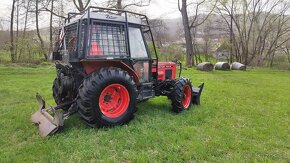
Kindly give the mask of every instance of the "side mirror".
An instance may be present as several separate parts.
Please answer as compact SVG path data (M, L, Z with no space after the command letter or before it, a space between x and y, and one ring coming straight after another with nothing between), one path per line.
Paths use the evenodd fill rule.
M55 60L62 60L62 54L61 56L60 52L53 52L52 55L52 59Z

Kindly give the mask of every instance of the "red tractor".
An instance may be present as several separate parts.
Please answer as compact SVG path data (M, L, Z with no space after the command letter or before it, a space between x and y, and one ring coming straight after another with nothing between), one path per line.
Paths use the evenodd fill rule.
M55 132L63 126L63 121L72 114L78 112L88 125L94 127L102 127L126 124L132 119L135 112L137 103L159 96L167 96L172 102L172 110L177 113L190 108L193 103L199 105L203 84L196 88L193 87L190 80L182 77L176 78L176 69L178 64L180 66L179 77L181 72L181 64L173 62L159 62L147 17L144 15L127 11L95 7L90 7L82 13L69 13L64 26L60 31L58 49L53 54L53 58L56 62L57 75L52 85L53 96L57 105L56 107L45 108L45 103L41 96L37 94L37 98L41 105L39 110L32 115L31 121L39 126L40 136L46 136ZM153 53L149 49L149 44L153 49Z

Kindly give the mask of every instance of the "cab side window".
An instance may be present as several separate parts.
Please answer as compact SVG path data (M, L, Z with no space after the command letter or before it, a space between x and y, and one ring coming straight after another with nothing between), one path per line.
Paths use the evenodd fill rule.
M144 41L142 35L140 28L130 27L129 28L129 39L131 55L132 58L148 58L148 56Z

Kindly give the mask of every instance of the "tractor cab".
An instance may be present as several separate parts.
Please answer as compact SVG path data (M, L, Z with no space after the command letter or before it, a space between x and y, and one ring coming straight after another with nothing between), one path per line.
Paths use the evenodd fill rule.
M103 64L115 64L120 65L121 68L126 67L133 70L132 75L137 77L139 83L147 83L157 79L157 73L156 68L158 62L155 47L147 17L144 15L127 11L109 9L93 7L89 7L88 10L83 13L69 13L64 26L61 31L59 42L60 42L59 52L57 58L61 58L63 62L71 64L79 63L79 62L83 64L87 74L88 74L103 66ZM150 52L148 45L149 43L153 48L152 55ZM156 67L154 72L150 71L152 68Z

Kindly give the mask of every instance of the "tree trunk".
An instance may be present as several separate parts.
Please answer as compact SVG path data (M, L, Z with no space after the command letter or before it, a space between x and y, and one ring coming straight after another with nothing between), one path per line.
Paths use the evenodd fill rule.
M78 0L80 11L80 12L84 10L84 6L82 0Z
M18 52L19 37L19 0L17 0L16 9L16 35L15 42L16 40L15 49L15 58L17 58Z
M289 64L290 62L290 51L287 47L286 52Z
M273 67L275 55L275 52L272 52L272 54L270 54L271 58L270 63L270 67Z
M196 54L199 52L198 49L196 40L197 28L193 28L191 29L190 30L190 31L192 35L191 39L192 39L193 52L193 56L194 56L192 59L192 64L194 65L195 62L196 64L200 63L198 59L200 59L199 54Z
M208 51L210 47L209 46L209 40L206 40L205 45L205 62L208 62Z
M231 7L230 22L230 51L229 62L232 63L233 61L233 9L234 5L233 7L234 3L233 5L233 0L231 2Z
M36 29L37 35L39 39L40 43L41 52L45 59L46 61L48 58L48 57L45 51L44 44L44 42L40 34L39 27L39 15L38 6L39 0L36 0L36 5L35 12L36 16L35 14L36 18Z
M25 14L24 23L23 32L21 38L22 45L23 44L24 42L25 37L26 39L26 32L27 28L28 16L30 4L30 1L27 1L26 11ZM24 45L21 46L21 47L19 51L18 59L20 59L23 54L24 49Z
M77 1L76 3L76 0L73 0L73 2L75 6L79 11L79 12L83 12L88 6L90 2L90 0L87 0L85 4L82 0L77 0ZM78 5L77 3L78 2Z
M11 60L12 62L16 62L15 46L14 39L13 27L14 23L14 16L15 4L16 0L13 0L12 5L11 15L10 24L10 44Z
M53 12L51 12L50 17L50 38L49 36L50 40L50 43L49 52L52 52L53 48ZM54 9L54 0L51 0L51 11L55 10Z
M117 0L117 9L122 9L122 0Z
M184 30L185 39L186 47L186 64L187 66L191 66L193 65L192 60L194 59L193 56L193 51L192 38L190 29L189 24L188 16L187 11L187 0L182 0L182 6L180 11L181 11L182 18Z

